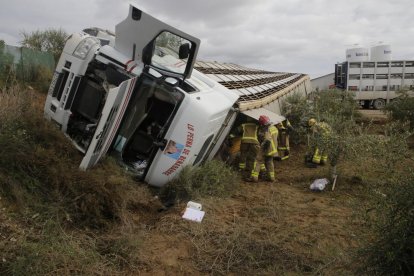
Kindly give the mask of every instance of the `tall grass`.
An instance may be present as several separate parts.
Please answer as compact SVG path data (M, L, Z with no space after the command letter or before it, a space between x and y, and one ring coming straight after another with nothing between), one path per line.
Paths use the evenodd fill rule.
M186 167L180 172L179 176L174 179L161 190L161 198L165 201L172 203L176 201L183 201L200 198L202 196L207 196L224 197L233 193L239 184L239 178L236 172L234 171L224 163L217 160L211 160L199 167Z
M0 274L20 275L29 273L37 275L54 274L112 274L125 270L130 271L138 261L136 257L140 249L141 231L135 230L129 214L137 211L137 206L146 206L152 198L146 186L140 185L127 176L123 170L109 158L94 169L84 172L78 168L82 157L61 132L43 118L43 109L44 97L31 90L26 91L20 87L14 86L0 93L0 196L13 206L17 222L23 224L26 230L14 243L0 241L4 256L7 256L7 262L0 262ZM115 245L108 251L107 246L98 242L97 233L108 233L106 240ZM125 231L110 234L114 226L122 227ZM90 232L94 229L100 232Z
M396 178L387 180L384 186L369 195L370 202L367 220L371 229L371 235L366 238L366 242L360 253L363 258L365 266L364 270L377 275L414 275L414 269L414 172L402 173Z
M74 223L91 227L101 227L109 220L120 219L122 214L129 202L142 199L145 194L138 190L135 185L113 161L108 160L94 170L87 172L83 172L78 169L81 156L60 132L54 128L51 124L43 119L38 98L30 91L23 91L15 87L0 95L0 156L0 172L3 176L0 180L1 185L0 192L6 197L22 205L34 205L35 201L42 207L56 205L60 207L53 210L64 210L64 217L69 216Z

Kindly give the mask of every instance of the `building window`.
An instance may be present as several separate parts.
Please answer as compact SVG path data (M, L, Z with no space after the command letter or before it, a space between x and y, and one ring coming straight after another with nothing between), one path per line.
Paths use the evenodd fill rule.
M391 74L390 77L392 79L402 79L402 74Z
M402 61L399 61L395 62L391 62L391 67L403 67L403 62Z
M389 62L378 62L377 65L378 68L383 67L389 67Z
M406 67L414 67L414 61L406 61L405 64Z
M376 79L388 79L388 75L386 74L377 74L376 77Z
M350 74L349 76L349 80L359 80L360 79L360 75L358 74Z
M351 62L350 64L350 68L361 68L361 63L359 62Z
M364 79L374 79L374 75L372 74L363 74L362 77Z
M375 67L375 63L373 62L363 62L363 68L374 68Z
M357 91L358 90L357 86L348 86L348 90L351 91Z
M406 73L404 76L405 79L414 79L414 74L412 73Z

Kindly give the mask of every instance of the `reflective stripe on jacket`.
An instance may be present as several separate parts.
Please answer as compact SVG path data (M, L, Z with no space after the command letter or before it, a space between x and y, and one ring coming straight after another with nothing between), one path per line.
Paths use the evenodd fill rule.
M274 126L273 125L269 127L269 132L271 137L270 142L271 140L271 146L267 153L264 155L269 156L274 156L276 155L278 151L277 147L278 143L277 138L278 140L278 129Z

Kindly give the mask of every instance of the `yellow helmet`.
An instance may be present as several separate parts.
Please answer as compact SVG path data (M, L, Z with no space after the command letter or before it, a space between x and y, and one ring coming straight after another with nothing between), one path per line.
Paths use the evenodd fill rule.
M309 118L308 125L308 126L312 126L316 124L316 119L312 118L310 120Z

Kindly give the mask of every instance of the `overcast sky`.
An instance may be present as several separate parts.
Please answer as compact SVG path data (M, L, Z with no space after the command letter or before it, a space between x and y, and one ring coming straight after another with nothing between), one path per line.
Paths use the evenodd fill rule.
M309 74L312 78L333 72L335 62L345 61L345 49L355 47L370 47L381 42L392 46L393 59L414 59L414 0L283 0L148 0L135 0L131 1L117 0L0 0L0 39L11 45L18 45L22 31L44 30L48 28L61 28L69 33L76 32L87 27L99 27L111 30L115 30L115 25L126 17L129 3L133 2L144 11L173 26L201 39L199 59L223 62L230 62L258 69Z

